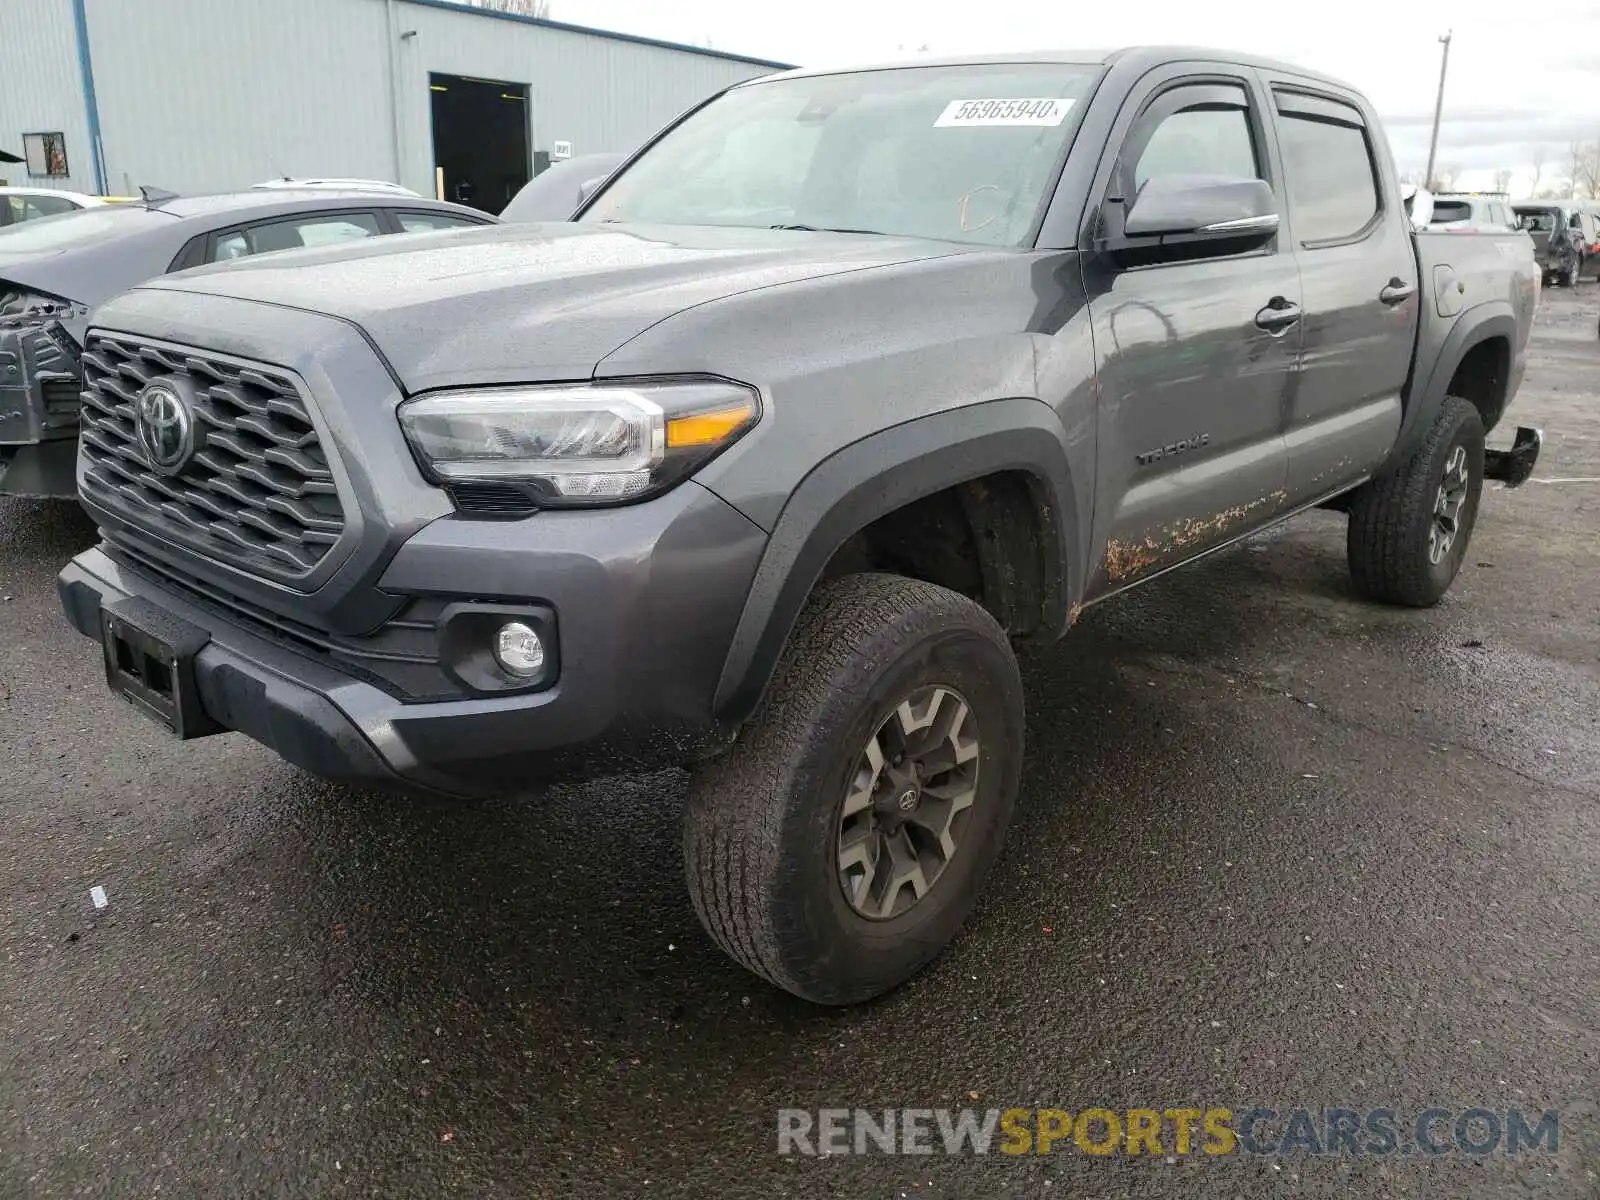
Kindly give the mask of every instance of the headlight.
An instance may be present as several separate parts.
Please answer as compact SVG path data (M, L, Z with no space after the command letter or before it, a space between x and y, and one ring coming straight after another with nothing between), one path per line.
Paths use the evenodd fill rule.
M507 484L524 491L533 503L550 507L620 503L652 496L680 482L741 436L760 418L760 399L752 389L724 381L698 380L471 389L435 393L404 402L397 411L402 428L425 474L446 487L471 483Z

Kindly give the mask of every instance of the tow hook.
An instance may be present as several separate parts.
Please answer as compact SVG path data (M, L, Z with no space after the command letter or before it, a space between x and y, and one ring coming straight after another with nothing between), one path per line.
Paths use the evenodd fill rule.
M1485 478L1503 481L1508 489L1518 487L1532 475L1542 446L1542 431L1536 428L1518 427L1512 447L1508 450L1485 450Z

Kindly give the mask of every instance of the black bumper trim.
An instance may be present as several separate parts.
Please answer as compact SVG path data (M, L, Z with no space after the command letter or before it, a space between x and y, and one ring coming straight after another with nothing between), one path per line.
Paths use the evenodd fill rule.
M1509 450L1498 450L1490 449L1485 451L1485 478L1504 482L1508 489L1518 487L1532 475L1542 448L1542 431L1536 428L1518 427L1513 445Z
M268 747L291 764L330 779L403 781L353 722L331 699L213 642L203 647L194 660L195 679L204 713L225 729L241 732ZM102 609L130 598L127 594L73 562L58 577L58 591L70 624L86 637L100 638Z

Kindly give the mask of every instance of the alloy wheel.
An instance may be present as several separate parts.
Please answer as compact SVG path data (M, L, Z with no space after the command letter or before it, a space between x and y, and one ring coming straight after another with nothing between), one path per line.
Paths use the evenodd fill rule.
M1464 446L1456 445L1451 449L1435 499L1429 534L1429 558L1431 563L1438 564L1450 551L1460 531L1462 510L1468 494L1470 481L1467 452Z
M914 691L880 722L858 757L840 809L837 840L837 871L845 897L859 915L875 921L901 916L926 895L956 856L976 795L982 752L977 720L964 696L946 685L932 685Z

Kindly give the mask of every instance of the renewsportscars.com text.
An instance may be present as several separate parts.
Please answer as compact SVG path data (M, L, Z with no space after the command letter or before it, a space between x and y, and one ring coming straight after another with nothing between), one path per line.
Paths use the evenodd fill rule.
M1557 1152L1560 1133L1559 1112L1477 1107L1432 1108L1407 1116L1388 1108L1274 1108L1259 1106L1241 1110L1219 1107L1132 1108L1121 1110L1092 1107L1074 1112L1058 1108L960 1109L781 1109L777 1119L777 1153L803 1156L977 1154L1024 1156L1067 1152L1094 1156L1129 1155L1385 1156Z

